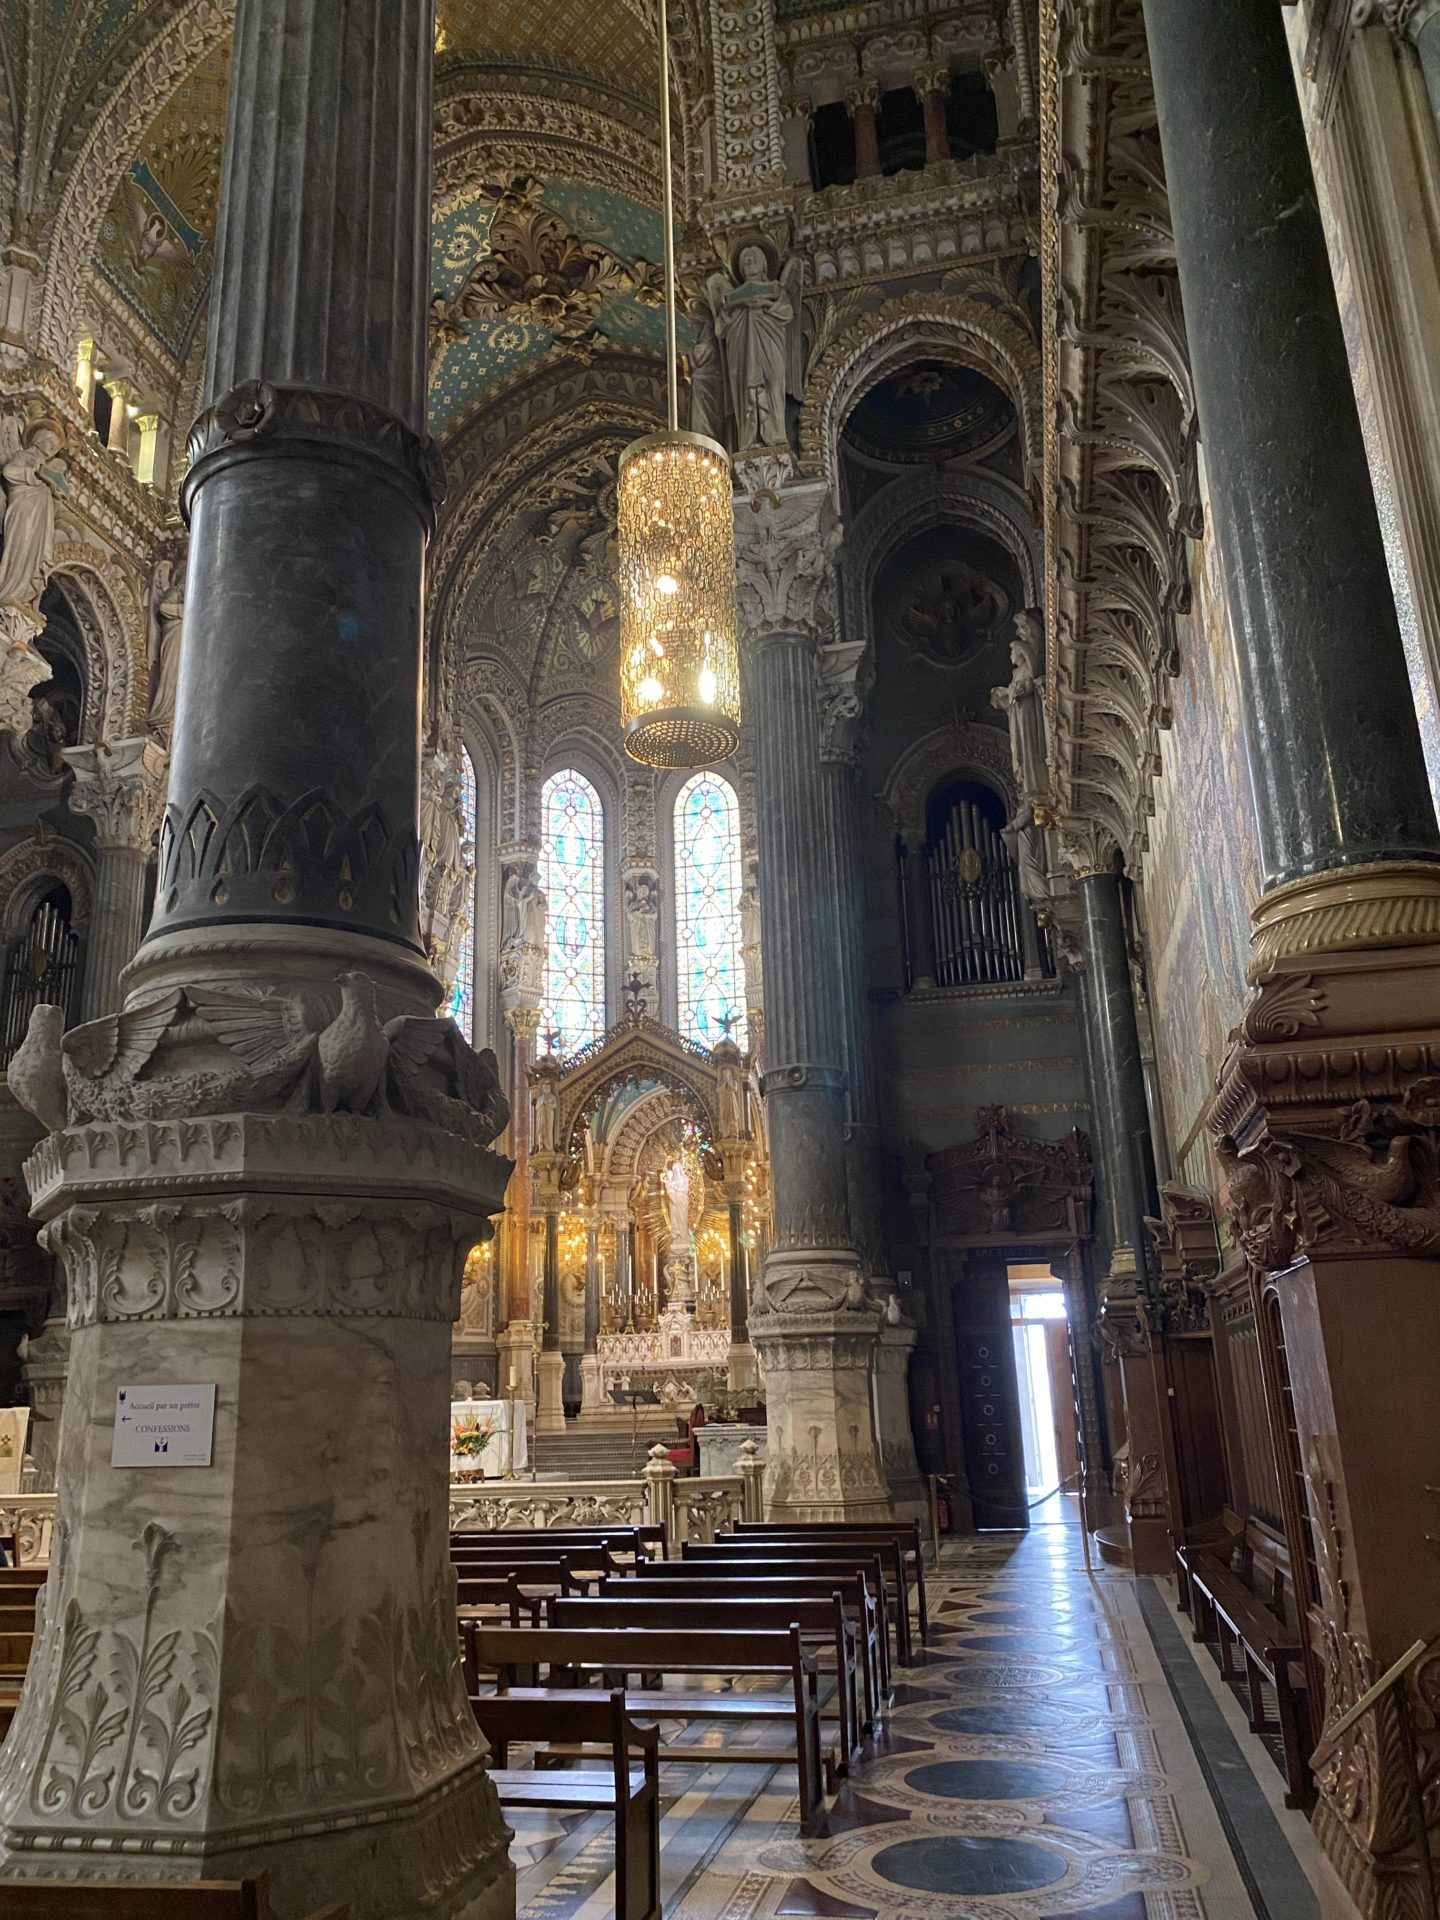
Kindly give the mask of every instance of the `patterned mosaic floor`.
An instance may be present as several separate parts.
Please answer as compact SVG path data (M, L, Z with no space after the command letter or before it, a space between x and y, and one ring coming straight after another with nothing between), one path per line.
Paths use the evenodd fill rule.
M665 1914L675 1920L777 1920L784 1915L899 1920L1256 1920L1294 1920L1299 1909L1265 1905L1244 1858L1245 1837L1218 1807L1206 1782L1212 1772L1193 1744L1128 1579L1085 1577L1073 1528L1056 1526L948 1546L931 1591L932 1640L921 1663L896 1672L896 1697L884 1739L843 1786L820 1838L798 1840L791 1771L744 1765L668 1767L662 1837ZM528 1920L598 1920L614 1911L610 1832L603 1820L534 1818L516 1826L520 1908Z

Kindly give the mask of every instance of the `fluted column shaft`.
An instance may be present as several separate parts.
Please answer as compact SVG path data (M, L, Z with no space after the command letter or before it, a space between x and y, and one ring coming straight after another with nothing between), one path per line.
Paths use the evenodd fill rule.
M1143 1218L1158 1211L1140 1044L1134 1005L1120 874L1109 871L1084 874L1077 880L1086 966L1084 1007L1090 1021L1087 1052L1108 1204L1113 1211L1116 1242L1132 1246L1143 1264L1149 1244Z
M1213 523L1221 555L1241 690L1236 712L1249 751L1265 890L1328 870L1396 860L1436 862L1440 846L1281 10L1253 0L1145 0L1144 8Z

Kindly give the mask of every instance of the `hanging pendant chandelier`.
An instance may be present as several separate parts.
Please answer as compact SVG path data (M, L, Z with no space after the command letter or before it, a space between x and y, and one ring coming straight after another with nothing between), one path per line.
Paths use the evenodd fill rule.
M617 527L623 741L629 756L653 767L694 769L723 760L738 746L740 713L732 480L729 457L717 441L679 430L676 289L666 0L660 0L660 69L668 430L644 437L624 449L619 466Z

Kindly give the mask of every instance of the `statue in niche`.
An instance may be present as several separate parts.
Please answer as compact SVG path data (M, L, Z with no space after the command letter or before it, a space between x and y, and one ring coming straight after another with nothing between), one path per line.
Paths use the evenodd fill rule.
M1002 620L1007 608L1007 595L978 572L957 562L920 584L900 620L906 634L931 658L944 665L960 663L988 639Z
M653 963L657 955L656 937L659 913L659 887L657 877L647 872L639 872L628 876L625 882L625 915L630 957L638 963Z
M742 949L757 950L761 943L761 910L757 867L751 862L739 902L739 912Z
M737 451L760 446L787 447L786 397L799 398L803 383L802 262L794 258L777 274L778 262L770 248L753 241L739 247L735 260L736 278L720 273L710 276L706 291L724 377L724 410L732 430L732 447Z
M44 416L25 427L21 414L0 414L0 476L4 489L3 545L0 549L0 609L14 609L31 616L37 627L41 622L39 603L53 563L57 496L65 490L66 462L59 457L65 438L59 422Z
M532 1142L534 1152L547 1154L558 1152L559 1101L557 1090L552 1079L548 1076L541 1079L534 1093Z
M441 780L431 779L422 782L420 821L420 841L427 874L443 876L452 873L463 864L465 822L462 783L458 770L447 768Z
M738 1059L722 1056L717 1063L718 1078L717 1103L720 1138L726 1140L742 1139L745 1135L745 1090L743 1073Z
M1053 896L1055 868L1051 853L1051 833L1038 824L1033 802L1023 799L1001 834L1014 857L1022 895L1033 904L1042 904Z
M546 895L540 887L536 867L529 863L512 869L505 882L501 948L502 954L544 950L548 904Z
M676 1258L681 1260L689 1250L690 1177L682 1158L677 1158L665 1168L662 1179L666 1195L671 1247Z
M1046 725L1042 694L1043 624L1040 613L1028 608L1015 616L1015 636L1011 644L1012 676L1006 685L991 690L991 705L1007 713L1013 769L1021 794L1033 804L1043 804L1048 794Z
M186 584L184 561L165 557L157 562L151 584L148 611L148 657L150 677L147 717L148 730L168 747L175 718Z

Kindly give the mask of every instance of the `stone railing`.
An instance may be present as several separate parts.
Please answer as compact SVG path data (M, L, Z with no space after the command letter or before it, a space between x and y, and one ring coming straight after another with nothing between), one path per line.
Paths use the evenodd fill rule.
M765 1467L753 1442L746 1442L737 1477L679 1476L662 1445L652 1448L647 1465L638 1479L570 1483L501 1481L451 1488L451 1526L454 1531L492 1531L573 1526L664 1524L670 1544L711 1542L719 1531L738 1520L763 1518L762 1484Z
M14 1535L17 1542L20 1565L48 1565L55 1512L55 1496L53 1492L43 1493L0 1495L0 1535Z

